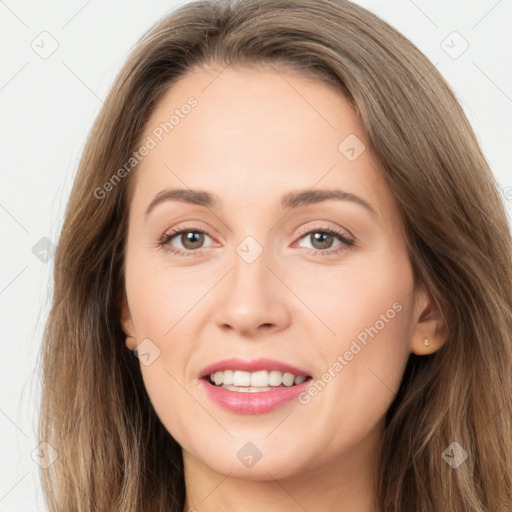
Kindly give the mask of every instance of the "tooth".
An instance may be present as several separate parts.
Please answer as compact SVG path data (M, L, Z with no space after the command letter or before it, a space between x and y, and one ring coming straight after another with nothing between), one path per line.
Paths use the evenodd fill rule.
M296 384L296 385L300 384L306 380L306 377L304 376L296 376L294 380L294 384Z
M283 373L279 371L268 371L264 370L253 372L249 372L237 370L227 370L223 371L218 371L210 374L210 379L216 386L224 386L226 389L235 387L238 392L240 387L247 388L255 388L259 390L267 389L284 385L288 387L300 384L306 380L306 376L296 376L290 372ZM255 392L252 389L245 389L241 391ZM233 391L236 389L230 389Z
M294 383L295 376L293 374L289 373L285 373L284 372L282 381L284 386L292 386Z
M233 383L233 373L235 373L231 370L227 370L222 373L224 373L223 384L226 385L232 385Z
M259 372L255 372L250 375L250 385L259 387L268 386L268 372L266 371L257 371Z
M236 388L235 386L235 390L239 392L246 393L253 393L264 392L272 390L272 388L268 387L246 387ZM229 389L232 386L228 386Z
M236 386L250 386L251 376L252 375L248 372L242 371L235 371L233 377L233 384Z
M283 376L282 372L278 371L270 371L269 374L268 381L268 385L271 386L280 386L282 382L282 378Z

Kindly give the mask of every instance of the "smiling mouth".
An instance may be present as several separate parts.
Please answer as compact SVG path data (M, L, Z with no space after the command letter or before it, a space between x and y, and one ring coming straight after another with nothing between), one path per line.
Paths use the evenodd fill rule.
M275 389L287 387L293 387L302 383L312 378L311 376L295 375L291 373L278 371L267 371L265 370L253 372L249 372L238 370L227 370L214 372L204 377L209 384L229 391L254 393L271 391Z

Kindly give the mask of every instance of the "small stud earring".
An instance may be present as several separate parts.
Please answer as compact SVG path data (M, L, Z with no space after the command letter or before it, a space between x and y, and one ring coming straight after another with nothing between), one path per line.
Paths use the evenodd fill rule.
M424 345L429 346L429 340L426 338L425 337L424 344Z

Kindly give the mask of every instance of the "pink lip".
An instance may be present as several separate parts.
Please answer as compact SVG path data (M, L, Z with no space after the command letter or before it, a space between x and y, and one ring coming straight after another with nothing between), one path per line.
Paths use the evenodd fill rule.
M296 376L309 376L308 372L288 364L275 360L263 358L248 361L235 358L231 358L220 361L207 366L199 373L199 378L203 378L212 373L217 371L234 370L240 370L250 372L254 372L263 370L274 371L280 371L284 373L291 373Z
M269 391L263 391L255 393L232 391L213 385L208 376L216 371L235 370L254 372L263 370L272 371L280 371L284 373L291 373L296 376L310 377L307 372L291 365L275 360L260 358L255 360L247 361L235 358L231 358L214 363L204 368L199 375L201 383L209 397L220 406L231 411L244 414L262 414L273 410L294 399L310 385L311 378L300 384L288 387L277 387Z
M210 383L208 379L202 378L200 381L206 392L211 399L220 406L231 411L243 414L261 414L269 412L294 399L310 385L313 380L310 378L300 384L288 387L277 387L270 391L263 391L254 393L246 392L230 391Z

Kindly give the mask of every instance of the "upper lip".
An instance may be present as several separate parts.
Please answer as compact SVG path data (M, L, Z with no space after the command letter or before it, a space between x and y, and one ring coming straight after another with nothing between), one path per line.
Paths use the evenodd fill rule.
M265 370L270 371L280 371L284 373L290 373L296 376L302 376L306 377L310 376L308 372L286 363L276 360L264 358L249 360L244 360L236 358L232 358L228 359L225 359L206 366L199 374L200 379L218 371L233 370L239 370L249 372L253 372Z

